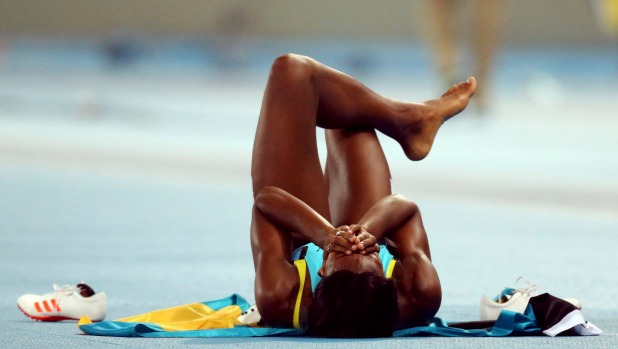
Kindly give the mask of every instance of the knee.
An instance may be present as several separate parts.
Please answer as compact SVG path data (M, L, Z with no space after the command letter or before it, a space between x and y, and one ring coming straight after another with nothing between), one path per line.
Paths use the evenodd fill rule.
M308 57L289 53L278 57L274 61L271 67L271 76L278 76L304 78L310 77L313 72L313 69L315 61Z

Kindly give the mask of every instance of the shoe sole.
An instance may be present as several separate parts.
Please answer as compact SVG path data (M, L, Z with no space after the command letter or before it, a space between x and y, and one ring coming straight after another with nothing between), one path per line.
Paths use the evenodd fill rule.
M72 320L77 321L78 319L66 317L58 316L38 316L32 315L23 310L18 304L18 309L25 315L31 319L38 321L47 322L56 322L66 320Z

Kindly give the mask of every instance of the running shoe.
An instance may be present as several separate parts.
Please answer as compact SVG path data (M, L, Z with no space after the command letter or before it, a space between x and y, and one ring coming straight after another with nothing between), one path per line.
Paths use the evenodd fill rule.
M498 296L491 298L485 296L481 297L480 306L480 321L496 320L502 310L507 310L519 313L524 313L530 298L536 294L537 288L536 284L530 284L528 281L526 286L518 289L514 288L504 288ZM518 278L514 285L516 285L523 278Z
M27 316L32 319L39 321L45 321L49 322L67 320L79 320L82 316L86 316L95 322L101 321L105 318L107 311L107 298L104 292L97 293L89 286L82 282L74 286L68 285L60 286L53 284L54 291L43 295L25 294L19 297L17 301L18 308Z
M527 284L523 287L519 288L504 288L500 294L493 298L490 298L485 296L481 297L480 306L480 321L496 320L499 316L502 310L507 310L523 314L529 302L530 298L536 295L537 291L537 285L526 281ZM582 305L580 301L574 298L564 298L562 299L574 305L576 308L581 309ZM524 278L520 277L515 281L515 287Z
M261 319L261 316L258 310L256 305L253 305L239 316L237 319L240 323L250 326L254 326L258 324Z

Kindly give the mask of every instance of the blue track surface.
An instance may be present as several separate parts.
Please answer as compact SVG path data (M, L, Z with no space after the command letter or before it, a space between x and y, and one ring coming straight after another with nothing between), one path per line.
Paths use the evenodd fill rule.
M476 320L480 295L493 295L521 275L558 297L576 297L584 304L584 315L606 333L596 338L419 338L368 340L324 340L293 338L225 339L135 339L82 336L74 323L34 323L19 313L14 302L22 292L47 293L53 283L75 283L83 280L109 296L109 320L179 304L218 298L236 292L252 300L253 271L248 238L251 198L249 170L252 139L270 58L298 47L279 43L275 50L258 52L249 65L219 68L211 62L186 64L150 62L130 71L111 71L83 52L70 47L50 58L46 68L36 45L18 47L0 68L0 331L2 347L186 347L199 346L258 348L329 348L382 347L501 348L506 347L569 348L618 346L618 308L613 297L618 286L616 245L618 226L618 136L615 56L609 51L590 51L586 54L564 51L504 51L495 78L494 103L484 116L475 112L474 106L443 126L430 156L420 163L407 162L394 142L384 139L384 148L391 162L395 191L416 200L421 208L445 294L439 316L450 321ZM438 94L440 88L420 50L390 48L390 57L370 53L372 67L352 65L338 49L314 45L306 52L342 69L350 68L373 89L399 99L422 100ZM79 63L72 70L59 57L68 57Z

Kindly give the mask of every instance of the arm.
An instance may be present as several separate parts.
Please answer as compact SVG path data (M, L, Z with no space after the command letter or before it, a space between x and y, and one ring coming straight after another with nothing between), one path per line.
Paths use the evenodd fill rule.
M251 236L251 243L255 272L254 290L256 303L263 320L270 326L283 326L290 327L292 323L292 316L294 307L295 293L298 289L299 285L297 273L293 265L289 262L291 250L291 239L289 235L266 219L254 205L252 213Z
M273 187L264 187L256 197L253 209L251 233L251 242L256 275L255 282L255 294L257 306L265 322L271 326L292 326L292 316L299 286L298 275L296 268L290 261L293 236L313 242L320 247L331 242L334 236L335 228L325 219L303 202L283 190Z
M400 325L411 326L425 325L435 314L439 308L441 301L441 287L437 273L431 261L430 251L426 233L423 226L420 212L416 204L400 195L392 195L381 200L368 210L359 223L378 238L385 237L398 260L393 277L395 281L398 294L400 313Z
M413 217L418 211L418 207L411 201L400 195L389 195L376 203L362 216L358 223L369 232L378 240L384 237L392 239L392 233L397 231Z
M274 224L290 234L292 238L309 241L323 248L327 236L335 230L333 226L324 218L304 202L283 190L275 187L264 187L255 198L255 206L262 215Z

